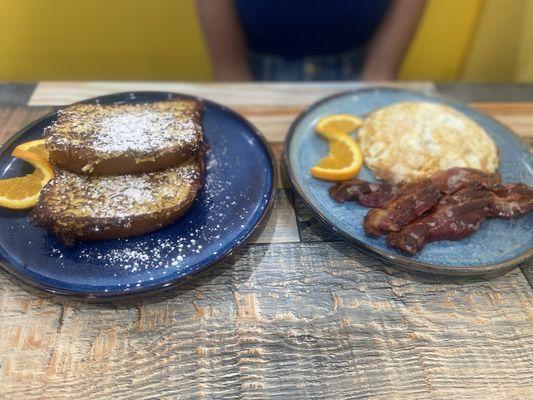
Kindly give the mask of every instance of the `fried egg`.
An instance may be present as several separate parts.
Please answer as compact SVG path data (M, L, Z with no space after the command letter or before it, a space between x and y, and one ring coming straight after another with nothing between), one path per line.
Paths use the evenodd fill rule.
M454 167L468 167L491 173L497 170L499 162L497 146L481 126L465 115L449 106L428 102L400 102L374 111L366 119L358 133L358 140L363 153L366 166L380 179L393 183L412 181L428 177L440 170L444 170Z

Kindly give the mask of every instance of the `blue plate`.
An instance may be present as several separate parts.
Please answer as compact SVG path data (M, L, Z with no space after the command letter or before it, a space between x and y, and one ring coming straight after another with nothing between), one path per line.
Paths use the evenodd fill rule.
M479 231L462 241L441 241L427 244L422 251L412 257L406 256L388 246L383 239L377 239L366 236L362 227L363 219L368 209L353 202L338 204L330 198L327 189L331 184L311 177L308 170L327 153L327 143L314 133L314 127L319 118L332 114L343 113L363 116L378 108L401 101L431 101L449 105L470 117L482 126L498 145L500 157L500 172L504 182L522 182L533 186L533 174L532 157L514 134L506 127L490 117L459 103L417 92L387 88L370 88L331 96L313 105L293 123L286 141L285 154L285 165L294 188L305 204L321 222L343 238L364 250L391 262L411 269L444 274L467 275L484 274L505 270L524 262L533 255L533 212L520 219L507 220L495 219L485 221ZM363 167L359 175L360 179L375 180L371 172Z
M209 146L205 186L188 212L177 222L156 232L139 237L101 242L82 243L70 248L60 243L55 236L32 224L29 219L29 213L0 209L0 263L3 268L27 283L49 292L86 298L108 299L163 290L212 265L247 241L255 230L263 224L272 205L275 191L275 171L272 155L264 138L251 124L231 110L204 99L205 106L202 123L205 140ZM0 178L19 176L28 171L26 163L9 155L17 144L42 137L43 129L54 121L56 114L51 113L25 128L7 143L0 152ZM114 103L150 102L190 96L158 92L137 92L116 94L91 99L84 102L105 104Z

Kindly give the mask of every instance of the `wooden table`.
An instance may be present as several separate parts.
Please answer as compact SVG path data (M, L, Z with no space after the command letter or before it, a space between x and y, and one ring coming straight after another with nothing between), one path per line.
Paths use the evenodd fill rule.
M274 210L267 227L254 242L189 283L163 294L125 303L93 304L45 295L23 285L4 273L0 273L0 399L38 398L55 399L64 397L100 399L119 398L313 398L342 399L353 398L406 399L410 398L511 399L533 399L533 264L492 278L443 278L405 273L366 255L323 230L303 207L282 177ZM236 84L94 83L49 83L0 86L0 143L27 123L49 111L51 106L111 92L134 90L170 90L203 96L225 104L244 114L264 132L279 159L288 125L303 108L325 95L360 86L356 84ZM414 83L405 86L459 96L511 126L530 146L533 142L533 86L434 85L427 83Z

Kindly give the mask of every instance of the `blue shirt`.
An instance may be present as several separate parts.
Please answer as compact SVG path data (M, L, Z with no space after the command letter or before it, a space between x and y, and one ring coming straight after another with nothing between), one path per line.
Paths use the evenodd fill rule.
M245 32L249 48L253 51L281 56L287 59L300 59L307 56L335 54L363 46L372 36L389 7L390 0L235 0L238 13Z

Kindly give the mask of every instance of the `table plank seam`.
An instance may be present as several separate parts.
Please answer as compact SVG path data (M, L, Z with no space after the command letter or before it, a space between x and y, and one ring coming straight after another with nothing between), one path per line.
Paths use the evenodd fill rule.
M302 242L302 235L299 221L298 217L298 213L296 208L295 205L295 199L294 199L296 195L293 189L292 188L288 190L290 198L291 204L291 206L293 209L296 220L296 225L299 238L299 241ZM282 166L282 169L284 169L284 166Z
M533 280L529 275L524 269L528 268L528 265L523 265L519 267L520 270L529 284L532 290L533 290ZM529 267L533 272L533 269L530 265ZM533 277L533 274L532 275Z

